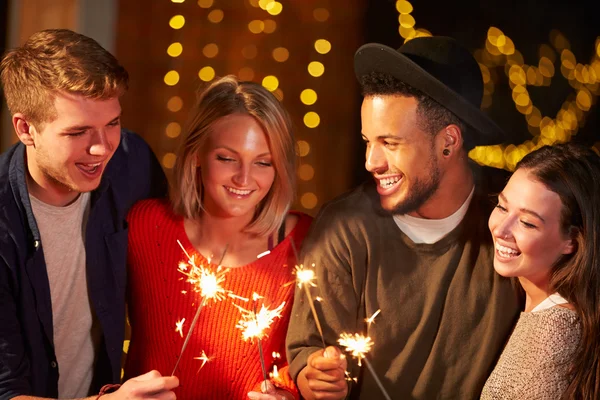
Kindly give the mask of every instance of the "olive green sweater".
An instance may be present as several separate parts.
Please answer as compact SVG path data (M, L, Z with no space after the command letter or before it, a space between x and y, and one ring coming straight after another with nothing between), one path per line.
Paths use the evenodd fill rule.
M313 296L323 298L316 305L327 345L336 345L340 333L367 333L365 318L381 310L367 332L375 344L367 357L390 396L395 399L473 399L478 397L507 339L520 311L518 296L511 282L495 273L493 267L493 248L487 222L493 204L487 195L477 189L466 216L454 230L435 244L416 244L400 231L391 215L381 210L374 184L369 183L325 205L315 220L303 245L302 258L304 265L315 264L317 287L312 289ZM287 339L287 347L290 372L295 379L311 353L323 347L303 289L297 288ZM350 374L358 379L351 389L351 398L374 399L384 398L367 368L359 371L356 361L348 356Z

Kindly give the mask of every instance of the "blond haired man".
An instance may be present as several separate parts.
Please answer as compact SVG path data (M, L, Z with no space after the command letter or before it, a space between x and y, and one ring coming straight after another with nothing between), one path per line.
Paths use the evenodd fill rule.
M68 30L46 30L35 34L22 46L6 53L0 64L0 77L19 143L0 156L0 324L0 399L65 398L97 397L104 385L117 383L120 378L120 361L124 332L127 229L125 219L128 209L139 199L164 195L166 187L165 177L152 152L142 139L120 127L121 106L118 99L127 90L128 74L115 58L92 39ZM160 377L159 372L153 371L124 383L118 390L104 396L116 399L175 398L171 389L178 384L176 377Z

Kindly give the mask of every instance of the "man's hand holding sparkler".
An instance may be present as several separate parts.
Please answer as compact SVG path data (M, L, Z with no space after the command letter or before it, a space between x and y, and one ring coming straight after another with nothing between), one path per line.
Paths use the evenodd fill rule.
M332 400L344 399L346 397L348 390L345 374L347 367L347 361L341 350L334 346L330 346L325 349L314 352L308 357L306 366L300 372L297 379L298 387L304 399L309 400L317 399Z
M171 376L163 376L157 371L150 371L150 372L128 380L116 391L102 396L102 400L140 400L144 399L163 400L172 400L176 399L176 395L172 390L180 385L177 377Z

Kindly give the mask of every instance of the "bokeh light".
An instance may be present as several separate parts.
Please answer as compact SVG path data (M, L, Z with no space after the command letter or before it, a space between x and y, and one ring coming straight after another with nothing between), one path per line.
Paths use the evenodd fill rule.
M176 85L179 81L180 77L178 72L174 70L170 70L172 71L167 72L164 77L164 81L168 86L172 86Z
M177 57L182 54L183 49L181 43L177 42L175 42L170 45L169 46L167 50L167 54L172 57Z
M262 85L267 89L272 92L276 90L279 86L279 82L278 78L272 75L267 75L269 76L264 77L262 81Z
M170 27L177 30L177 29L181 29L185 24L185 18L182 16L184 15L176 15L172 17L169 22Z
M321 62L315 61L309 63L308 67L308 71L311 76L316 77L320 77L324 72L324 66Z
M309 128L316 128L320 123L320 117L316 112L310 111L305 114L303 120L304 124Z
M318 53L323 54L327 54L331 49L331 44L328 40L322 39L318 39L315 43L315 49Z
M215 72L213 68L210 66L206 66L202 68L201 68L198 74L199 78L203 81L207 82L212 80L215 76Z
M312 89L305 89L301 92L300 96L301 102L306 105L310 105L314 104L317 100L317 93Z

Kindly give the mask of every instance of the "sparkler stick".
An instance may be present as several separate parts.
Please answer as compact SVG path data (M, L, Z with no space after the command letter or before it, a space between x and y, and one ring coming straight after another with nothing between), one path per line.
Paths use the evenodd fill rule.
M190 282L198 285L202 297L202 301L197 310L189 329L171 375L174 376L176 370L183 354L187 346L192 333L201 311L207 300L212 299L216 301L222 296L224 291L219 285L224 278L208 272L205 268L200 268L200 271L195 271L193 270L188 274L180 269L180 271L188 276ZM185 250L182 244L178 240L178 243L188 258L188 262L192 265L193 268L197 268L193 260ZM218 265L221 266L227 250L228 245L226 245Z
M366 365L381 391L386 399L387 400L391 400L391 399L368 359L366 358L366 354L370 351L374 344L371 338L368 336L361 335L357 333L354 334L342 333L337 341L341 346L345 347L347 352L350 352L353 357L357 358L359 367L362 365L361 361L364 360ZM379 314L380 310L378 310L370 317L366 319L368 326L373 322L375 317Z
M263 305L261 305L260 311L256 312L256 301L262 297L255 293L253 295L253 306L251 311L234 304L234 306L238 308L242 314L242 317L236 326L238 328L242 331L242 337L245 341L257 339L258 343L259 354L264 380L268 380L268 376L266 370L263 351L261 341L267 335L266 331L270 326L275 318L281 318L281 312L286 303L282 302L277 308L270 310Z
M372 376L375 380L386 400L391 400L390 396L388 394L384 388L382 383L375 372L370 362L365 357L365 363L370 372L371 372Z
M259 337L257 341L258 341L259 358L263 375L263 380L267 380L267 374L264 360L264 356L262 346L261 338ZM259 296L255 293L254 292L253 299L253 310L255 318L256 318L257 314L256 309L256 300L257 300ZM258 325L258 320L257 323Z
M295 265L295 275L296 273L298 287L303 287L307 297L315 323L321 338L322 343L324 350L326 346L322 329L312 297L308 286L316 287L316 284L314 282L315 278L315 274L313 269L308 269L304 268L303 264ZM296 258L297 262L299 262L299 258L295 244L293 238L290 238L291 245Z

